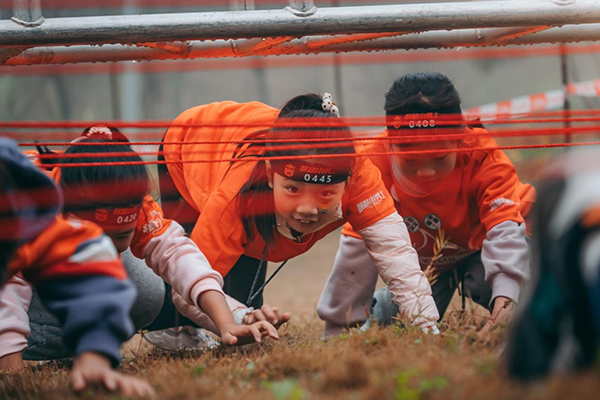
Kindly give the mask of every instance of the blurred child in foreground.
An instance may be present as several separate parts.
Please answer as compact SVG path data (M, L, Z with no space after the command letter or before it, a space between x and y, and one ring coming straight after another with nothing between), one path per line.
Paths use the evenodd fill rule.
M66 219L59 216L61 201L60 193L51 180L20 153L15 142L0 137L0 269L3 284L10 276L19 272L36 287L45 306L58 317L62 325L64 342L72 349L76 356L70 378L70 387L79 391L92 384L102 384L108 389L121 391L127 396L153 396L153 389L145 382L116 372L111 368L119 364L120 357L119 350L122 343L133 334L133 325L128 314L135 295L135 289L129 280L112 243L97 225L79 220ZM10 353L0 359L0 368L4 370L21 367L20 358L14 364ZM3 325L12 321L1 320Z

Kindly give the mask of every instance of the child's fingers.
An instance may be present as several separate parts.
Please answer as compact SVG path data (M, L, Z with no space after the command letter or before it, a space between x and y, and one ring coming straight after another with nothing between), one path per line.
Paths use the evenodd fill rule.
M254 338L257 343L261 343L262 339L262 334L258 326L257 325L259 324L254 324L256 325L249 326L250 331Z
M138 389L141 394L141 397L155 397L156 393L153 387L147 382L139 380L135 380L137 381Z
M120 374L115 373L114 378L120 392L124 394L127 397L148 397L154 395L154 390L149 384L144 381L140 380Z
M262 311L263 310L257 310L252 313L254 317L254 321L263 321L267 320L266 316L265 315Z
M478 333L477 335L479 339L484 339L486 335L490 332L492 325L493 327L493 323L490 319Z
M80 371L75 369L76 370L73 370L71 374L70 379L71 386L73 390L78 392L84 389L86 385L85 379L84 378Z
M126 397L138 397L140 396L137 392L136 388L133 382L123 378L126 378L121 376L120 376L115 379L118 386L119 392L123 394Z
M144 398L151 397L155 397L155 392L151 385L144 381L130 377L131 385L133 389L137 396Z
M285 312L281 315L280 316L280 321L282 324L290 320L292 316L293 315L289 312Z
M490 322L488 324L492 325L497 324L508 324L510 321L513 312L512 308L508 307L504 308L500 308L495 314L496 315L492 315Z
M228 332L224 332L221 337L223 344L228 345L234 345L238 342L238 338L234 335Z
M262 305L261 310L264 314L266 318L266 320L270 322L271 324L275 324L279 323L279 319L277 314L273 308L272 308L268 305Z
M272 311L276 314L278 319L281 324L288 321L291 317L291 313L287 312L283 312L277 307L271 307Z
M104 374L102 380L106 388L111 391L115 391L119 386L119 382L118 381L119 375L113 371L109 371L109 372Z
M269 323L267 322L263 322L261 326L261 327L268 335L270 337L276 340L279 340L279 336L275 327Z

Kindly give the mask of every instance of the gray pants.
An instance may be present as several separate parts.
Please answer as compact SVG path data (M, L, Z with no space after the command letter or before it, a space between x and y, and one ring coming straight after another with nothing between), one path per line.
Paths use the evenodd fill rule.
M129 249L120 255L129 277L137 289L137 296L130 314L136 329L140 329L150 324L160 312L165 298L165 282L158 276L141 260L132 255ZM44 360L59 359L74 355L62 341L60 324L57 318L48 312L41 302L38 293L34 290L30 307L28 312L31 332L28 339L28 347L23 355L25 360Z
M480 252L477 252L458 263L453 269L440 274L436 281L432 286L432 294L441 319L446 311L457 288L461 286L463 300L467 297L490 311L489 304L491 300L492 292L490 286L484 281L485 273L480 258ZM393 296L387 288L376 290L373 300L372 309L372 316L380 325L387 325L393 323L394 319L398 314L399 310L398 306L393 301Z

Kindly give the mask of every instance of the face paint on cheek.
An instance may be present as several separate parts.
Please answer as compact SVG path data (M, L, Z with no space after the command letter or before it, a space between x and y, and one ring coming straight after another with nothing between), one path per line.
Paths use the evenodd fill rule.
M330 201L322 201L318 207L319 213L319 214L323 215L327 215L335 211L335 207L333 207Z

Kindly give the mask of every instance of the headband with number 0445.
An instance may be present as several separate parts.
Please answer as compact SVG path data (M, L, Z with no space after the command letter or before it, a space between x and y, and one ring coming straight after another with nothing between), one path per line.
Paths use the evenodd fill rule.
M271 167L274 172L286 178L297 181L318 184L334 184L343 182L347 180L351 172L349 169L336 166L326 165L310 162L305 162L300 160L271 162Z

